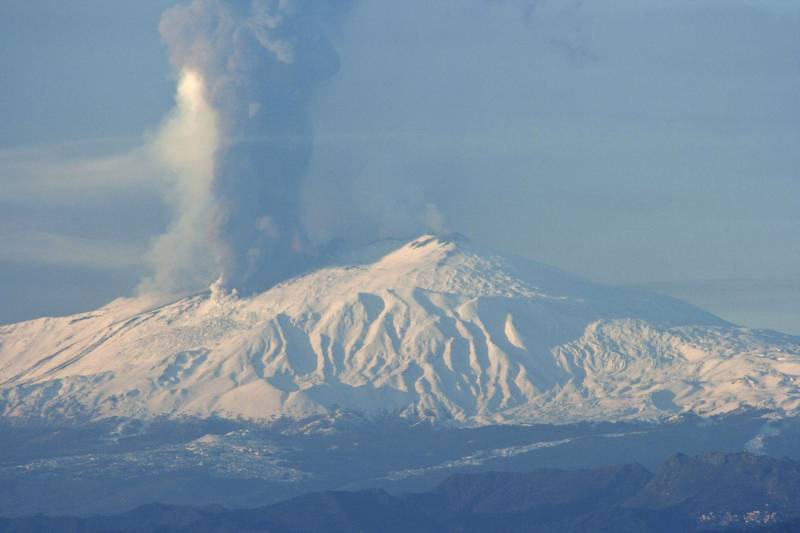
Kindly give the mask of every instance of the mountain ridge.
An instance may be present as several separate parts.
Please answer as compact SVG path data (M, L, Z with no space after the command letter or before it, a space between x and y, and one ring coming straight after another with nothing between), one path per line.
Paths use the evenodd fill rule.
M550 468L521 472L487 472L450 475L429 491L397 494L378 489L316 491L256 508L231 509L216 505L201 507L149 503L119 515L82 517L42 516L0 519L0 531L168 531L259 531L264 533L378 531L456 531L461 532L504 531L508 532L607 531L655 532L690 531L794 530L800 518L800 462L744 453L713 452L698 456L672 455L653 472L635 463L568 470Z

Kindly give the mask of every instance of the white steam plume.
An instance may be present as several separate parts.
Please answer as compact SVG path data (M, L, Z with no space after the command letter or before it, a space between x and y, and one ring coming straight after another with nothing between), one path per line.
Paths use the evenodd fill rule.
M182 292L204 286L220 274L221 247L218 235L219 210L213 193L215 154L219 147L219 128L217 114L207 101L205 82L200 74L192 70L183 70L180 75L176 96L176 106L162 125L150 147L154 157L168 172L167 199L174 212L174 218L166 233L156 239L147 258L153 269L154 274L141 282L140 291Z

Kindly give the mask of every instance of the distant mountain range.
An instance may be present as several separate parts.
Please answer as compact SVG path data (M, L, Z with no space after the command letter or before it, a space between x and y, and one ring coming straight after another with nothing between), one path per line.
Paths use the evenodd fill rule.
M739 328L686 303L662 296L596 285L548 266L487 251L459 235L426 235L408 242L387 240L341 255L327 266L253 296L238 297L215 284L210 292L168 302L154 295L118 300L93 312L59 318L46 318L0 327L0 413L5 419L95 421L110 417L149 420L160 418L219 418L269 423L282 418L302 419L347 410L375 418L388 415L459 426L572 422L587 420L661 420L687 411L709 417L749 409L764 409L781 416L800 412L800 338L774 332Z
M42 516L0 520L0 532L70 531L75 533L124 532L202 533L249 532L279 533L432 532L555 533L607 531L622 532L731 531L751 530L779 532L800 531L800 462L749 454L716 452L697 456L675 455L666 460L654 474L637 464L577 470L542 469L529 472L494 472L452 475L431 491L396 495L377 489L357 491L335 491L312 493L256 509L232 510L221 507L185 507L150 504L120 515L84 518Z

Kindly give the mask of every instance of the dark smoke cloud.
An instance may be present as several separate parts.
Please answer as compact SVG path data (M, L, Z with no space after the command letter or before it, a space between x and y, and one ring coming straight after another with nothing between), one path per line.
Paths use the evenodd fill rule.
M280 0L225 1L221 0L196 0L164 12L159 30L169 49L171 62L177 73L195 72L202 78L208 102L218 116L219 143L214 159L212 194L217 211L215 248L226 285L247 291L261 289L301 271L308 266L311 257L300 219L301 194L311 154L312 136L309 102L316 87L338 71L338 57L326 34L349 8L349 1Z

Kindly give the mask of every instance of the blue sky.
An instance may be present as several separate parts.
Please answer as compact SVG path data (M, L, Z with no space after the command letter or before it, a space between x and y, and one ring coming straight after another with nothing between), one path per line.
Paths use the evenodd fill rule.
M357 242L385 235L409 235L427 228L461 231L482 242L609 283L647 286L681 296L737 322L800 333L800 99L800 4L787 1L622 2L607 3L505 1L371 2L355 2L329 37L338 54L339 71L315 90L310 112L313 129L313 154L304 184L303 218L312 239L318 244L337 237ZM91 308L132 291L147 270L143 255L172 218L159 173L143 154L142 147L172 108L175 79L157 29L161 12L174 2L16 2L0 0L0 180L0 322Z

